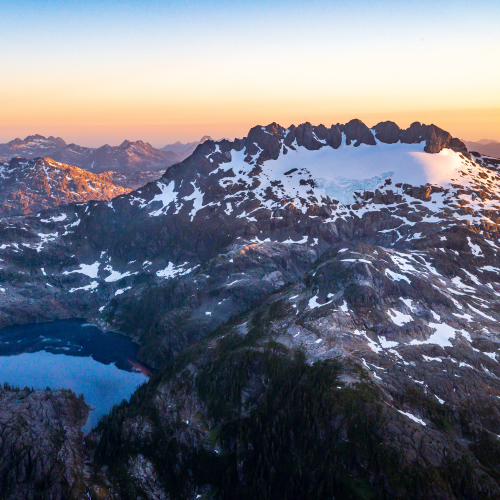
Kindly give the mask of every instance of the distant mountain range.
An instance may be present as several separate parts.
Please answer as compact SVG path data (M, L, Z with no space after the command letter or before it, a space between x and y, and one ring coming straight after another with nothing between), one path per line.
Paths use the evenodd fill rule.
M178 140L176 143L167 145L160 150L174 152L180 154L186 158L195 150L198 145L203 143L208 140L212 140L211 136L204 136L198 141L190 142L186 143L182 143Z
M483 155L490 156L496 158L500 158L500 142L495 140L490 140L484 139L477 142L467 141L463 141L466 145L469 151L475 151Z
M18 138L4 144L0 144L0 162L16 157L31 159L41 157L49 157L58 162L76 166L95 173L101 173L107 171L127 173L153 171L166 168L185 159L192 154L197 145L208 139L207 135L199 141L185 144L177 143L161 149L154 148L151 144L140 141L131 142L127 140L118 146L105 145L98 148L91 148L80 146L76 144L68 144L60 137L32 135L22 139Z
M0 217L35 213L43 209L52 208L76 202L87 202L93 200L110 200L116 196L127 193L161 177L168 167L190 156L197 146L211 138L204 136L201 140L184 144L177 142L160 150L142 141L125 141L119 146L114 147L107 145L97 148L88 148L73 144L67 144L62 138L50 136L32 135L23 139L15 139L5 144L0 144Z

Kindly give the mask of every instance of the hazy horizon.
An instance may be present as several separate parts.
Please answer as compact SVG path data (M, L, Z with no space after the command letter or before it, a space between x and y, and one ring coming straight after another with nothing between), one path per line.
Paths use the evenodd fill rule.
M111 127L98 126L89 128L87 133L69 126L51 127L41 125L37 127L24 126L16 128L0 126L0 143L8 142L17 138L23 139L28 136L39 134L45 136L62 137L68 144L73 143L87 147L99 147L107 144L111 146L118 146L126 140L148 142L157 149L176 142L187 143L198 141L204 136L209 136L216 140L224 138L231 139L245 137L252 127L276 122L285 127L302 123L308 121L315 125L322 124L328 126L338 123L345 123L354 118L362 119L370 128L382 121L392 120L404 129L416 121L427 124L433 123L462 140L473 142L484 140L498 141L500 138L493 138L488 127L489 121L484 120L485 125L481 127L481 122L487 114L469 113L470 121L478 125L475 133L467 134L467 128L460 127L453 116L464 112L455 112L443 113L441 120L431 118L438 113L432 112L416 114L417 118L413 119L411 113L405 113L404 118L391 116L385 117L381 114L379 119L363 119L361 113L354 116L342 115L342 119L326 121L324 120L304 119L289 123L284 121L274 120L243 124L238 124L233 127L213 125L191 125L145 126L141 129L143 136L138 132L134 132L134 127L121 126ZM500 110L492 110L492 116L497 111L500 115ZM482 129L484 133L476 132Z

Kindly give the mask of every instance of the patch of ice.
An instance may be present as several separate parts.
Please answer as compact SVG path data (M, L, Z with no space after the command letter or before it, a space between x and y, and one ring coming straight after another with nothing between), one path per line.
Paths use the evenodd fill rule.
M82 290L83 291L87 291L96 289L98 286L98 282L96 281L92 281L90 284L82 287L75 288L71 288L69 291L69 293L73 293L76 291Z
M476 244L472 243L470 237L467 237L468 242L472 252L474 256L484 257L480 247Z
M498 321L494 318L477 309L470 304L468 304L468 307L475 312L480 315L487 319L491 320L492 321Z
M342 262L360 262L368 264L372 264L371 262L365 259L358 258L360 259L342 259Z
M162 207L154 211L149 213L150 216L157 216L165 214L171 204L177 205L177 197L178 193L174 191L175 187L175 182L171 181L167 184L161 181L157 181L156 185L161 191L159 194L155 195L153 199L149 201L148 205L157 202L162 202Z
M497 361L496 357L496 353L488 352L483 352L483 354L491 358L492 360Z
M64 221L67 217L68 216L64 213L59 216L54 216L48 219L40 219L41 222L46 223L55 222L59 222Z
M379 336L379 341L383 349L384 348L391 348L396 346L400 344L399 343L394 341L388 341L385 336Z
M451 313L454 315L460 318L465 319L469 322L473 319L471 315L467 314Z
M451 347L452 345L449 339L451 338L455 338L456 332L453 328L448 325L444 323L429 323L429 327L436 330L428 339L424 341L420 341L415 339L410 342L410 345L435 344L439 345L442 347Z
M483 267L479 268L479 271L483 272L483 270L485 270L491 272L500 273L500 269L496 267L491 266L487 265L489 266L481 266Z
M308 236L303 236L303 237L301 240L295 241L290 238L280 243L289 244L303 244L307 243L308 239Z
M105 278L106 283L107 282L114 282L119 280L125 277L130 276L138 273L132 273L128 271L124 273L121 273L117 271L113 270L112 266L108 265L103 269L110 272L110 275Z
M459 365L459 367L467 367L473 369L474 369L474 367L464 362L460 362Z
M312 309L325 306L325 305L330 304L333 300L333 299L324 303L321 304L317 302L318 296L319 295L316 295L310 299L308 303L309 308Z
M190 273L199 266L198 265L191 268L184 268L188 263L187 261L179 265L175 265L171 262L169 262L166 268L162 270L157 271L156 274L158 277L167 278L167 279L176 277L177 276L182 276L186 275Z
M410 299L400 298L400 299L412 312L416 312L417 309L412 305L412 300Z
M438 362L442 362L442 359L437 357L431 357L424 355L422 355L423 359L427 362L435 361Z

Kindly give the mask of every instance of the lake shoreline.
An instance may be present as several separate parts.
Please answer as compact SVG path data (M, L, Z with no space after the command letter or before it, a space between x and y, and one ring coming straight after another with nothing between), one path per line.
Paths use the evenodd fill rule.
M70 389L78 396L83 393L86 403L95 408L91 413L83 429L86 434L96 425L99 419L124 399L129 399L132 393L152 376L153 370L136 358L140 345L131 338L118 332L102 331L97 326L79 318L67 320L11 326L0 329L0 381L2 385L6 382L12 387L56 390L63 389Z

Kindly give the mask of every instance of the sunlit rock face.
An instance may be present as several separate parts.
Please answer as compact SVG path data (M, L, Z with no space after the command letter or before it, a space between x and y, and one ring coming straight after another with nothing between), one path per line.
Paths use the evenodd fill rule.
M31 160L23 158L14 158L9 162L0 164L0 217L22 215L33 213L46 209L77 202L87 202L91 200L104 200L108 201L117 196L131 191L117 184L116 185L111 172L96 175L74 166L60 163L48 158L39 158Z

